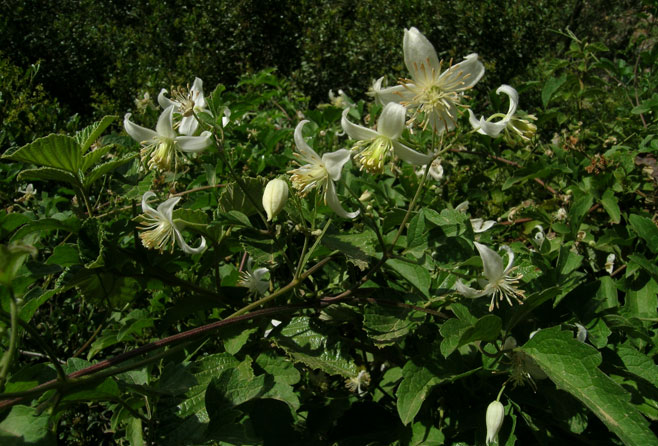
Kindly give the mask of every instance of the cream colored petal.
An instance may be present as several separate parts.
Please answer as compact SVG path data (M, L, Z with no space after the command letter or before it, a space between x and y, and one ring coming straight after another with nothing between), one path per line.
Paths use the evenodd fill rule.
M180 201L181 197L172 197L160 204L157 209L157 212L169 221L173 223L173 209L178 202Z
M503 263L501 256L491 249L484 245L477 242L473 242L479 252L483 265L484 275L490 283L496 283L504 276Z
M397 103L404 102L410 102L414 99L414 94L409 88L404 85L398 85L373 91L376 101L384 105L393 102ZM408 84L409 86L413 86L415 84Z
M158 215L158 211L154 209L148 204L148 200L157 195L152 191L148 191L143 194L142 203L142 211L143 213L154 217Z
M323 154L322 161L329 176L331 180L336 181L340 180L342 169L344 164L348 162L350 158L350 151L346 149L340 149L336 151Z
M441 74L438 81L444 91L462 91L473 87L482 77L485 71L484 66L478 59L478 55L474 53L466 56L465 60L451 67Z
M435 49L428 39L414 27L404 31L403 48L405 64L413 79L418 82L424 84L429 82L440 73L441 68L439 62Z
M173 139L177 136L173 128L173 117L174 105L170 105L162 112L158 120L156 127L156 131L159 136L164 137L169 139Z
M200 136L178 136L175 140L179 149L184 152L190 152L195 153L200 152L204 150L210 146L211 142L211 133L207 131L203 131Z
M507 252L508 256L508 263L503 273L503 274L507 274L512 268L515 256L513 251L507 245L503 245L501 248Z
M306 161L313 164L317 164L321 162L321 159L317 153L308 145L304 139L302 134L302 130L305 124L309 122L308 120L304 120L299 122L295 129L294 134L294 140L298 151Z
M512 87L508 85L502 84L496 91L497 94L504 93L509 97L510 102L509 106L508 111L504 119L504 120L509 121L512 117L516 111L518 104L519 100L519 96L517 91Z
M174 233L177 241L180 247L184 253L192 255L193 254L198 254L202 252L206 249L206 242L204 237L202 235L200 244L197 248L193 248L188 245L183 238L179 230L175 227Z
M469 298L475 298L483 296L483 292L474 289L470 287L465 285L459 280L455 284L455 290L464 297Z
M378 137L378 133L373 130L353 123L347 119L347 115L349 112L349 108L342 111L341 125L343 129L348 135L351 138L357 140L372 140Z
M325 197L327 205L340 217L348 219L352 219L359 215L360 211L358 210L354 212L347 212L342 206L338 198L335 187L333 181L328 181L327 186L326 196Z
M391 103L386 104L378 120L377 129L380 134L394 140L400 137L405 127L406 113L406 108L400 104L391 102Z
M427 155L416 151L397 141L392 142L395 154L404 161L414 165L425 165L429 164L432 160L432 155Z
M164 109L165 109L170 106L177 106L176 102L173 101L165 96L165 94L169 92L165 89L162 89L159 94L157 99L160 106Z
M186 135L189 136L194 135L198 127L198 122L194 116L184 116L181 120L180 124L179 131L182 135Z
M130 136L136 141L140 143L148 141L153 141L157 138L158 134L154 131L135 124L130 120L131 114L127 113L124 118L124 128L128 134Z

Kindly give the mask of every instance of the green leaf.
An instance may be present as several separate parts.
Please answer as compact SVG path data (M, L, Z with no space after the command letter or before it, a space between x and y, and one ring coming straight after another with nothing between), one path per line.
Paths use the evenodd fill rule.
M301 362L313 369L319 369L331 375L339 375L349 378L358 376L358 368L340 342L331 340L324 334L320 332L320 328L315 325L310 317L302 316L294 318L274 336L272 336L272 340L289 354L295 362Z
M440 332L443 338L440 349L442 354L446 358L459 347L475 341L493 341L497 339L500 334L502 326L502 320L497 316L492 314L488 314L477 320L474 324L454 318L447 320L441 327Z
M634 375L643 379L652 385L658 390L658 366L655 364L653 359L638 351L629 344L617 346L616 351L628 371Z
M622 313L625 316L630 318L634 317L639 319L658 320L658 283L652 279L649 279L645 286L638 290L628 290L626 294L625 302Z
M545 109L553 96L566 81L568 75L564 74L558 78L553 77L547 80L543 87L541 95L542 102Z
M587 194L582 196L574 201L569 211L569 219L571 226L571 230L573 238L578 231L585 215L591 207L593 202L593 197L591 194Z
M145 446L143 435L142 422L140 418L130 417L127 422L126 427L126 436L131 446Z
M79 184L77 177L73 174L64 170L47 167L40 167L42 168L28 169L23 170L18 176L18 181L55 181L67 183L76 186Z
M75 134L75 138L80 146L81 153L84 154L87 150L100 136L105 130L118 116L107 115L102 118L102 119L88 126Z
M84 187L87 188L96 181L108 173L117 168L131 161L138 156L138 152L133 154L129 154L117 159L114 159L99 165L93 168L85 177L83 181Z
M456 237L465 233L470 226L469 217L465 213L452 209L443 209L440 214L433 210L425 208L424 211L425 219L429 222L441 228L447 237Z
M372 230L366 230L357 234L332 234L326 233L321 241L321 244L333 250L338 250L344 254L349 258L364 262L370 262L376 254L374 244L376 240L376 236Z
M228 368L222 371L218 377L213 378L207 389L205 399L206 411L211 419L222 416L224 412L256 397L264 391L265 383L265 375L255 376L251 367L251 358L248 358L235 367Z
M55 168L76 174L81 166L81 155L80 146L74 138L64 135L52 134L36 140L10 153L5 153L1 158L33 164L40 166Z
M258 356L255 361L258 366L259 366L269 374L272 375L275 381L290 385L293 385L299 382L302 377L291 361L284 357L276 355L269 351L265 351Z
M629 221L632 228L647 244L652 253L658 253L658 228L650 218L645 217L634 214L629 216Z
M4 446L48 446L56 444L55 440L51 434L49 428L49 419L48 412L39 411L40 409L19 405L13 407L5 419L0 424L0 442Z
M74 234L78 233L80 226L80 222L77 218L73 217L65 220L61 220L52 218L46 218L29 222L17 230L12 236L11 240L21 240L27 235L36 232L51 230L59 230Z
M114 147L111 145L105 145L107 146L100 147L84 155L82 161L82 165L81 170L84 172L97 165L102 157L110 151Z
M399 274L409 283L422 293L425 297L430 298L429 290L431 282L430 274L426 268L420 265L396 259L391 259L386 262L386 265Z
M419 325L425 318L425 314L420 312L404 308L380 306L376 305L365 307L363 322L364 327L369 336L379 348L386 346L392 345L402 340L411 330Z
M614 195L614 193L611 189L607 189L601 198L601 203L604 208L610 217L611 221L616 224L620 222L621 214L620 207L619 209L618 201Z
M402 372L403 379L396 393L397 399L397 410L403 424L406 425L413 421L420 409L424 401L432 388L440 382L440 379L425 367L416 365L411 359L405 365Z
M226 214L230 211L238 211L247 216L251 216L257 213L258 210L263 210L262 205L262 196L266 182L266 179L260 177L256 178L244 177L242 180L246 193L250 195L248 197L241 187L235 182L229 184L223 189L218 202L218 209Z
M628 446L645 446L658 445L658 439L650 430L647 421L630 402L631 395L623 388L598 369L602 359L600 353L593 347L575 340L572 333L568 331L561 331L558 326L540 331L520 349L529 355L558 387L567 391L583 403L613 432Z

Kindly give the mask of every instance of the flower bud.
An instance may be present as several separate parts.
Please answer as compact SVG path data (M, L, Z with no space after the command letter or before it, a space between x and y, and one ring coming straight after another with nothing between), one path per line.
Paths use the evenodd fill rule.
M263 193L262 202L263 206L267 215L267 220L271 221L284 207L288 198L288 184L283 180L279 179L275 179L268 182Z
M493 443L497 443L497 436L503 423L504 415L504 406L498 401L493 401L488 407L486 413L486 425L487 429L486 444L488 445Z

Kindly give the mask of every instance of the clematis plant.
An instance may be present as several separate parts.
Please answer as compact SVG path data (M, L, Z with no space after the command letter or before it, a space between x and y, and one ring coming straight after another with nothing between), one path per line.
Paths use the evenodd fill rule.
M403 160L416 165L426 165L432 161L432 156L419 153L398 141L405 127L406 108L396 103L388 103L384 108L378 120L376 131L359 125L354 124L347 119L348 109L343 110L341 122L343 130L353 139L358 140L352 149L356 153L355 158L362 168L371 173L382 173L391 151Z
M511 298L515 299L520 305L525 297L523 291L518 289L517 285L521 277L520 275L514 277L510 273L517 267L513 267L514 255L509 247L503 246L508 255L508 263L505 268L502 257L493 250L482 244L473 242L480 255L483 265L483 274L485 279L481 280L480 285L484 288L481 290L476 290L465 285L459 280L456 284L456 291L463 296L469 298L476 298L491 294L491 299L489 311L493 311L494 306L498 307L498 302L505 300L511 305L513 305Z
M173 127L173 116L174 106L170 105L163 111L158 120L155 131L140 126L130 121L131 114L127 113L124 118L124 128L129 135L143 146L140 153L143 163L148 159L148 168L156 168L165 171L171 171L172 165L177 166L177 151L192 153L201 152L209 146L211 141L211 132L205 131L198 136L178 136Z
M486 119L482 117L478 120L472 110L469 109L469 121L472 126L477 132L494 138L504 131L509 134L511 131L523 140L528 141L536 132L536 126L526 119L519 118L515 115L518 104L519 98L518 92L512 87L508 85L501 85L496 91L497 94L505 93L509 98L510 103L507 114L497 113ZM527 118L532 120L537 119L532 115L528 115ZM494 119L501 118L498 120Z
M148 204L148 200L156 195L153 191L148 191L143 195L142 200L143 220L144 226L139 226L143 230L139 235L145 247L151 249L158 249L161 253L169 246L172 253L176 242L179 246L186 254L197 254L203 252L206 247L206 241L202 235L201 242L197 248L190 247L184 240L180 231L184 222L174 222L173 217L173 209L182 197L173 197L163 202L155 210Z
M269 289L269 280L265 278L270 271L264 267L253 269L253 262L251 256L247 263L247 270L240 273L240 279L237 286L239 286L248 288L248 292L258 295L262 295Z
M337 195L334 182L340 180L343 166L350 160L350 152L346 148L323 154L321 158L306 142L302 135L303 126L309 121L304 119L297 126L294 132L294 139L297 150L296 156L306 164L297 163L301 166L290 171L292 184L302 197L315 188L322 189L323 201L340 217L352 219L358 216L360 211L348 212L341 205Z
M208 112L203 91L202 80L197 77L188 92L183 88L172 91L172 95L173 99L169 99L164 95L169 92L163 88L158 95L158 102L163 109L174 106L174 111L180 114L181 118L178 130L182 135L194 135L198 128L198 123L194 113L204 112Z
M470 54L461 62L455 65L451 65L443 72L442 65L433 46L426 37L414 27L404 31L403 48L405 64L411 75L411 79L400 80L401 85L381 89L381 80L377 81L373 87L373 93L380 102L384 104L396 102L406 106L413 112L412 120L422 113L421 127L425 129L429 124L436 133L452 130L455 126L457 118L457 108L460 104L462 93L476 85L485 72L483 64L478 60L477 54Z

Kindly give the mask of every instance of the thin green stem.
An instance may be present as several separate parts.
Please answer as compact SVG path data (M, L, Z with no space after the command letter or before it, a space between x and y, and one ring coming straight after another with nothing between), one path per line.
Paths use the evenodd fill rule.
M317 238L312 246L310 250L308 250L308 255L303 253L300 259L300 263L295 274L295 278L299 278L299 274L321 241L323 237L330 225L332 221L331 217L325 225L321 233ZM306 235L305 242L308 238Z
M9 346L2 359L2 364L0 368L0 391L4 390L6 380L12 358L17 348L18 320L18 309L12 289L10 287L10 320L11 326L10 333Z

